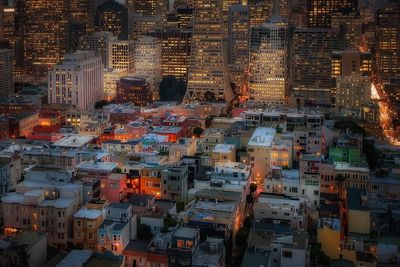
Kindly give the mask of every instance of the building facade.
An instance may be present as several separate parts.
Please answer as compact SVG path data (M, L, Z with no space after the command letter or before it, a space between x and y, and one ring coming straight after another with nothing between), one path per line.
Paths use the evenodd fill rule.
M102 99L103 95L103 89L104 85L103 80L103 65L100 57L97 57L93 51L78 51L74 53L65 55L63 61L53 67L48 76L48 102L52 104L58 104L74 106L80 109L86 109L93 106L98 101Z

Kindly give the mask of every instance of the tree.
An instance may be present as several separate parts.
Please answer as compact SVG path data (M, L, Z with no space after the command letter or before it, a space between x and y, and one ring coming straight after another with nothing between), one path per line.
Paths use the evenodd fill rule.
M204 100L207 102L216 102L216 97L214 93L210 91L206 91L204 95Z
M102 106L108 105L106 104L110 104L105 100L102 100L95 103L95 109L100 109L104 107Z
M166 233L164 232L168 232L169 228L173 227L177 225L177 221L172 218L171 217L169 213L165 219L164 220L163 230L162 228L161 232Z
M172 76L167 76L161 81L159 89L160 99L162 101L174 101L181 102L186 92L186 83L185 81L176 79L176 77Z
M342 196L344 193L344 182L346 179L342 174L338 174L335 178L335 180L339 182L339 197L342 198Z
M195 127L193 130L193 135L197 137L200 137L204 131L204 129L200 127Z
M353 120L348 118L344 118L336 121L334 125L334 128L339 129L343 131L349 130L354 133L359 133L363 135L366 135L366 131L358 124Z
M257 190L257 184L255 183L251 183L250 186L250 192L253 193Z
M367 140L364 140L363 145L363 151L365 155L367 163L371 169L375 169L376 166L377 168L379 157L380 159L380 153L375 147L375 145L371 142Z
M249 232L249 228L247 227L241 227L238 231L236 235L236 237L235 241L238 246L245 246L247 241L247 239Z
M150 226L149 226L145 224L139 224L137 227L137 237L139 240L143 240L145 241L150 240L153 236Z
M183 202L178 202L176 205L176 209L177 213L181 213L179 212L184 211L185 207L185 203Z

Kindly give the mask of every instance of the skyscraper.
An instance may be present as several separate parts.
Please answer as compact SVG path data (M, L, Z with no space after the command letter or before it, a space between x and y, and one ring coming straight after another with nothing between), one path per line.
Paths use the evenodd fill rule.
M14 93L13 74L13 51L11 50L4 49L0 49L0 95L2 96L6 96Z
M400 8L400 4L395 5L391 5L376 11L376 28L375 32L376 54L375 70L379 77L384 83L388 83L392 78L400 79Z
M272 12L272 2L269 0L249 0L248 3L250 11L250 23L251 27L259 25L265 22Z
M19 1L17 4L6 5L1 8L0 13L2 13L0 29L1 27L2 37L0 37L0 42L4 42L4 47L13 51L13 60L14 72L15 76L19 75L23 72L24 62L24 49L23 38L21 9L16 6L21 4Z
M308 0L308 27L315 28L329 28L331 25L331 18L332 14L336 13L345 14L353 13L357 13L358 5L358 0Z
M87 109L93 107L96 102L102 99L103 95L103 68L101 58L95 55L95 52L91 51L78 51L71 54L66 54L63 61L53 67L48 74L48 103L75 106L80 109Z
M252 29L251 44L251 59L250 92L250 99L259 104L276 105L281 105L285 103L287 98L287 86L288 80L287 61L288 51L287 47L288 39L288 25L287 20L279 16L279 7L277 1L275 1L273 17L262 25L257 26Z
M123 5L114 0L109 0L97 7L95 23L96 21L96 31L107 31L111 32L120 39L126 40L128 37L128 12L127 7Z
M244 73L248 70L249 58L249 43L250 27L249 10L248 6L240 5L233 5L229 7L228 24L228 58L229 70L231 81L239 87L241 87L244 81Z
M159 39L149 36L142 36L136 41L135 46L135 54L134 58L135 66L135 76L145 78L150 85L150 89L154 100L159 100L159 86L161 79L161 44Z
M83 36L80 38L79 47L80 50L88 50L95 51L96 55L101 57L104 68L108 68L109 56L109 43L112 41L116 41L118 37L114 36L111 32L96 32Z
M134 60L135 46L134 41L123 41L125 40L120 41L116 40L109 42L109 46L108 50L109 54L108 59L108 68L115 69L122 69L126 70L128 74L134 73Z
M153 31L158 28L162 26L162 23L166 21L168 9L168 1L164 0L127 0L127 4L129 8L130 20L130 32L131 38L135 39L142 35L146 35L148 32Z
M23 5L20 7L24 21L24 48L25 64L29 74L38 76L42 76L46 75L48 69L51 68L54 64L58 63L68 49L69 6L68 0L54 0L50 1L42 0L25 0Z
M69 27L69 50L74 51L78 49L79 43L79 38L84 35L93 32L95 27L94 22L96 10L95 6L95 2L92 0L70 0L70 15L71 19Z
M222 3L218 0L197 0L195 3L195 20L193 32L191 55L188 78L188 87L185 99L189 101L197 99L202 100L216 98L214 99L229 101L234 97L229 82L227 66L226 41L224 38L224 30L222 14Z
M291 55L292 59L291 66L291 83L293 96L293 100L298 104L304 103L306 105L330 106L332 103L332 97L331 93L332 85L332 70L331 66L332 58L332 51L339 51L339 45L338 34L336 30L330 29L306 28L308 29L295 29L293 35L292 47Z
M178 29L169 28L167 29L158 29L154 32L148 34L161 40L161 67L162 77L173 76L179 79L187 81L188 70L190 58L191 44L192 35L189 31Z

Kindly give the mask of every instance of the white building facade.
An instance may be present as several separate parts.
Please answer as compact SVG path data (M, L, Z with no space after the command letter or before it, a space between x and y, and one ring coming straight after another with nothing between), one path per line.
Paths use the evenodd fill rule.
M58 104L74 106L80 109L87 109L93 106L98 101L102 99L103 95L103 67L101 57L96 56L94 51L78 51L77 52L65 55L63 61L53 67L48 74L48 102L51 104Z

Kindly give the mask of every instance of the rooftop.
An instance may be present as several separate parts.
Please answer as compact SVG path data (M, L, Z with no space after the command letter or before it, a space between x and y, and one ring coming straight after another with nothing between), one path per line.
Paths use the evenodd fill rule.
M53 144L54 146L68 148L80 148L84 146L90 142L94 139L94 136L89 136L77 135L73 134L75 135L70 135L65 137L54 143Z
M200 230L196 228L184 227L179 227L174 231L173 236L176 237L182 238L193 239L198 235Z
M258 127L254 132L248 143L248 146L259 146L270 147L274 138L276 134L276 129L272 128L260 127Z
M82 208L78 210L74 215L75 218L92 219L92 220L98 218L98 217L103 215L103 213L102 211L97 209L92 209Z
M83 266L91 257L93 253L92 251L88 250L71 250L62 260L57 266L58 267L66 267Z
M235 149L235 145L231 144L217 144L214 148L212 152L215 153L228 153L234 150Z
M113 162L108 162L88 161L83 161L76 167L79 172L79 170L84 171L89 171L93 170L104 171L112 172L118 165L117 163Z

